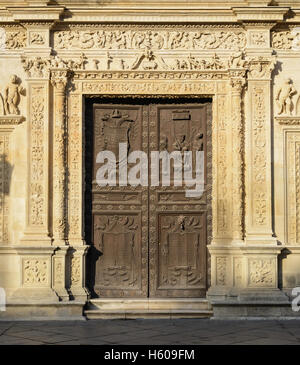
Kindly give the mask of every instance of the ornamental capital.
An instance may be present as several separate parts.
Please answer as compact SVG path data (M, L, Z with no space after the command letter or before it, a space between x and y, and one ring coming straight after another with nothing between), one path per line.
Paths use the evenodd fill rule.
M56 90L59 91L64 92L66 86L68 81L69 72L70 71L66 69L63 69L59 70L52 70L51 73L51 83Z
M271 74L274 69L277 62L276 57L277 56L266 57L262 56L258 56L256 57L252 57L248 59L248 65L249 63L248 71L249 69L248 78L251 79L269 79L271 78Z

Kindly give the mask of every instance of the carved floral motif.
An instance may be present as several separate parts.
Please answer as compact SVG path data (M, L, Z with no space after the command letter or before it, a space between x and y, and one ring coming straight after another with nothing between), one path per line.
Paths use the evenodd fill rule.
M225 257L216 257L216 285L225 286L226 284L226 272L227 258Z
M249 271L250 269L249 278L249 284L252 285L270 286L270 285L274 284L275 277L274 266L274 260L272 259L249 259Z
M23 261L23 279L24 285L45 285L47 284L49 279L48 276L48 267L49 263L47 260L37 259L27 259Z
M76 286L80 285L81 271L81 257L73 257L71 263L71 284L72 286Z
M6 38L5 45L6 49L13 49L17 50L26 47L26 44L27 36L25 31L6 31Z
M44 131L45 115L44 117L45 109L45 90L44 86L33 86L31 90L32 100L30 113L31 117L31 139L30 162L30 177L31 181L29 187L29 223L34 226L44 226L45 208L44 183L45 174L44 167Z

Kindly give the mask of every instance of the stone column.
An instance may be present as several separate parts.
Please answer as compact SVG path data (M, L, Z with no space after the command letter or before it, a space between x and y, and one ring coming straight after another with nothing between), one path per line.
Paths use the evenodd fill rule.
M65 138L66 134L65 127L65 90L67 82L68 70L56 70L51 72L51 82L54 87L54 106L55 110L54 114L53 133L53 236L55 246L65 245L66 235L66 147Z
M232 196L233 203L232 222L232 238L234 242L242 243L244 236L244 125L242 117L242 94L245 83L245 70L238 70L230 70L231 96L231 112L232 134Z
M53 138L53 188L52 225L53 242L57 249L52 259L53 266L52 270L53 282L53 287L60 298L64 301L69 301L69 294L66 289L67 262L66 257L68 251L66 225L67 220L66 197L66 115L65 111L66 97L66 87L68 79L68 69L56 69L51 71L51 82L54 88Z

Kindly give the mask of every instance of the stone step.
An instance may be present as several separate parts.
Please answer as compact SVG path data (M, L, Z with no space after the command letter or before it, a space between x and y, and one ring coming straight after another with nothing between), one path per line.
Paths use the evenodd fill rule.
M187 318L191 317L196 318L211 317L213 313L211 306L206 299L198 298L183 298L161 299L137 299L109 298L102 299L98 298L89 300L87 308L84 313L88 319L119 318Z

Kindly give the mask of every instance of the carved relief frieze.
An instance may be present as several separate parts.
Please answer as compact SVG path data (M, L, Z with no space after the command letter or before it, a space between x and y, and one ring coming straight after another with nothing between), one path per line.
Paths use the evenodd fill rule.
M200 30L194 29L182 31L171 29L158 29L154 30L148 29L125 29L108 30L104 27L98 30L93 29L83 30L59 30L54 32L54 48L59 49L112 49L121 50L148 49L171 50L193 50L206 49L210 50L219 49L241 49L245 47L246 40L244 31L240 30Z
M274 31L271 33L272 37L272 47L277 50L290 50L299 51L300 49L300 31L299 27L295 27L288 30L280 30Z
M27 36L26 33L25 29L23 30L6 30L5 39L5 49L12 50L18 50L26 47Z

